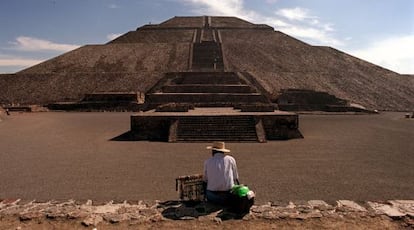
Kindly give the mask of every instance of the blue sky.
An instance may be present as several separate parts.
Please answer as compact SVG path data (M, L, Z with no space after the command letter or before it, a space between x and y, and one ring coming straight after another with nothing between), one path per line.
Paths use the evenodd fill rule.
M86 44L103 44L122 34L148 23L159 23L175 16L209 15L216 16L236 16L257 23L263 23L312 45L330 46L351 54L402 74L414 74L414 0L253 0L0 0L0 73L9 73L18 71Z

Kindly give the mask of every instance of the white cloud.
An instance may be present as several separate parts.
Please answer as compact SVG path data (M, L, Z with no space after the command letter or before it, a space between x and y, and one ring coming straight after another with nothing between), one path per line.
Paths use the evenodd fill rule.
M276 28L290 35L297 37L302 38L316 45L342 46L346 43L336 37L331 33L335 31L333 23L324 23L316 16L311 14L310 10L303 8L297 7L295 8L286 8L280 9L275 12L276 16L279 16L289 21L286 26L280 26Z
M293 20L302 21L306 19L314 19L317 17L312 16L309 14L309 10L303 8L297 7L295 8L288 8L280 9L275 13L280 16L281 16L290 20Z
M119 34L112 33L110 34L109 34L106 36L109 41L113 40L117 38L123 34L119 33Z
M295 37L300 38L314 45L343 46L344 42L341 40L336 38L332 33L335 29L333 24L329 23L322 23L320 19L316 16L312 15L310 10L303 8L286 8L277 10L273 15L264 15L252 10L246 9L244 5L244 0L175 0L177 1L187 3L194 7L194 11L198 14L211 15L217 15L234 16L256 23L264 23L270 25L276 29ZM266 3L275 3L278 1L270 0L266 0Z
M290 25L292 26L281 27L283 32L293 36L302 38L312 42L312 45L337 46L343 46L344 44L345 43L340 40L335 38L328 34L328 31L321 30L317 28L295 25Z
M191 5L195 6L195 11L198 13L212 15L238 16L243 15L244 13L245 18L249 16L247 15L251 13L252 12L245 11L243 5L243 0L179 0L179 1L191 4Z
M0 66L8 66L27 67L35 65L40 63L44 61L44 60L35 59L31 59L15 57L0 57Z
M80 47L79 45L63 44L56 43L46 40L30 37L22 36L16 37L16 41L10 43L15 47L11 48L14 49L22 51L51 51L66 52Z
M371 62L402 74L414 74L414 34L402 36L386 38L373 43L369 47L362 49L349 51L351 54L360 58Z

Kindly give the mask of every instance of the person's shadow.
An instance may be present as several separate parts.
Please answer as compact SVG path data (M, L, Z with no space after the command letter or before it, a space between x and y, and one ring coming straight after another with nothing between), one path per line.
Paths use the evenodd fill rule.
M247 214L239 214L232 212L231 208L227 206L223 206L204 201L167 201L159 204L159 207L164 209L161 214L166 218L174 220L196 219L202 216L210 216L213 218L218 218L223 221L233 219L242 219Z

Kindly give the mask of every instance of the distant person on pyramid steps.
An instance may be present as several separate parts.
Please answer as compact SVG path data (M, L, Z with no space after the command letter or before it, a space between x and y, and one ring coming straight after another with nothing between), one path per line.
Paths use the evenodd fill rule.
M254 195L253 191L250 191L247 186L241 185L239 183L236 161L232 156L225 154L230 152L230 150L225 148L225 142L214 142L212 146L208 146L207 149L211 149L212 153L212 156L204 162L204 169L203 178L206 183L206 197L209 202L230 207L235 213L243 215L249 213L250 208L254 202Z

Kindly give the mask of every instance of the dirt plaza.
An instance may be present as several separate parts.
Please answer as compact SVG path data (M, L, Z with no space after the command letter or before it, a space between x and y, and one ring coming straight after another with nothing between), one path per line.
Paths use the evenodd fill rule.
M111 140L128 131L130 113L73 113L50 112L46 113L13 113L0 121L0 198L12 198L45 200L90 199L101 201L116 200L173 200L178 198L175 188L175 178L182 175L201 173L203 161L210 156L205 147L209 143L169 143L138 141L117 141ZM377 115L300 115L300 130L305 138L286 141L270 141L266 143L227 143L237 161L242 182L257 192L257 203L264 203L270 201L309 200L314 199L331 200L346 199L359 201L368 200L413 199L414 189L413 152L414 120L404 118L404 113L384 113Z

